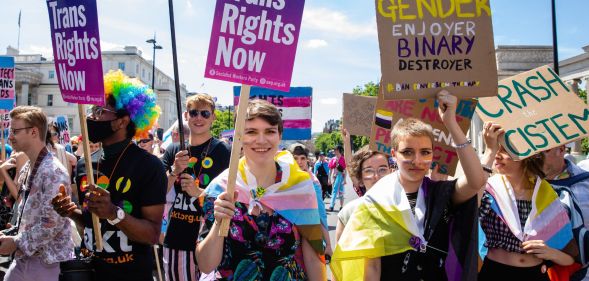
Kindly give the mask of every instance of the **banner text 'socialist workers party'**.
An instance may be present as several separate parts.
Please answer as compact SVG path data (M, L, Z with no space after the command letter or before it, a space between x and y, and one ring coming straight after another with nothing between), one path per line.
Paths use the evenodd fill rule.
M303 0L292 1L280 0L269 1L233 0L218 0L209 48L205 77L210 78L285 91L289 90L304 4Z

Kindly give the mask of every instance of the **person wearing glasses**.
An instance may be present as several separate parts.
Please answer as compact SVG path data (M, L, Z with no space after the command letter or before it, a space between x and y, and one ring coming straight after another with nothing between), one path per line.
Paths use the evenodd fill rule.
M388 161L388 157L386 154L376 151L370 150L368 146L365 146L353 154L350 165L350 175L355 178L355 182L359 185L360 190L364 190L364 193L368 191L383 177L391 173ZM338 241L349 219L356 207L361 201L359 197L347 203L338 214L338 220L336 228L336 242Z
M14 253L14 258L3 280L11 281L20 280L58 280L60 272L60 262L68 260L73 254L74 244L70 238L71 226L67 219L63 218L51 208L50 200L61 191L70 194L69 177L66 170L56 157L48 151L45 145L47 130L47 118L40 108L31 106L19 106L10 111L11 125L9 139L15 150L24 152L29 160L18 174L17 181L20 202L15 213L16 221L13 231L0 233L0 255L10 255Z
M153 133L149 132L147 138L142 138L136 141L138 146L146 151L151 154L154 154L154 137Z
M334 274L338 280L476 280L476 220L477 194L484 186L487 179L476 153L456 121L457 98L444 89L437 94L439 116L452 137L456 151L465 175L450 181L435 181L426 176L429 172L434 158L433 131L430 125L413 118L404 119L396 124L391 131L391 153L397 160L399 170L382 178L363 196L353 212L339 240L331 263ZM378 168L369 172L378 176ZM447 273L446 266L451 269Z
M81 199L79 208L70 197L60 193L52 201L55 210L61 215L71 218L79 225L84 226L84 242L81 247L93 252L94 280L123 280L127 281L152 280L152 272L154 261L152 245L158 242L165 200L166 182L165 170L160 160L131 142L133 138L145 138L159 116L160 110L156 103L156 96L150 88L141 84L138 80L129 78L120 70L107 73L104 78L106 102L105 106L92 106L86 120L89 140L94 143L102 142L101 154L92 157L93 174L96 184L88 185L84 160L79 161L76 170L76 181ZM92 213L99 217L103 250L97 251L92 221Z
M162 160L168 173L168 191L174 186L176 197L168 215L169 219L164 240L163 258L165 276L166 280L199 280L200 275L194 254L202 215L202 204L198 197L210 182L229 166L230 148L224 143L212 136L211 128L216 117L214 112L215 108L215 100L208 94L197 94L188 98L184 117L187 121L190 132L187 150L180 150L180 144L176 143L168 146Z

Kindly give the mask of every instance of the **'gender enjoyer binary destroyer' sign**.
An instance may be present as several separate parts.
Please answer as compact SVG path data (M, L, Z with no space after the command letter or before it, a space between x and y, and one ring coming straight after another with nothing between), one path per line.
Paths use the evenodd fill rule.
M209 48L205 77L273 89L288 92L290 85L304 5L304 0L289 1L283 0L268 0L264 1L252 0L217 0L215 14Z
M375 0L379 41L381 58L382 82L385 100L396 99L409 99L432 98L444 87L460 98L490 96L496 95L497 75L490 7L488 0L465 1L457 0Z
M104 90L100 43L96 0L48 0L47 4L49 15L54 57L58 82L64 101L72 103L104 105Z

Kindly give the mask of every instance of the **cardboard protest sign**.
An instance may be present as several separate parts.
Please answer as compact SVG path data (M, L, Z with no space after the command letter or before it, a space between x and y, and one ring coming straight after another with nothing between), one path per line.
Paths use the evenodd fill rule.
M64 101L72 103L104 105L105 101L99 32L96 0L48 0L47 4L49 15L54 58L58 82Z
M15 68L14 57L6 56L0 56L0 109L10 110L14 108L15 102Z
M365 96L360 96L352 94L343 94L343 123L350 135L363 136L370 137L373 118L373 114L375 110L377 99L377 97Z
M545 66L499 81L498 93L497 97L481 98L477 107L477 113L483 122L489 121L501 124L506 133L500 141L507 152L515 159L521 160L543 151L580 139L589 135L589 108L558 76L549 66Z
M263 99L275 105L280 111L282 115L284 129L282 139L285 140L306 140L311 139L312 96L312 87L292 87L288 93L257 87L252 87L249 99ZM237 86L234 89L234 104L236 107L239 103L239 98L241 87Z
M381 68L385 99L409 99L432 98L444 87L460 98L471 97L492 96L496 94L497 74L491 17L491 9L488 1L464 1L448 0L426 1L419 0L397 1L375 0L379 41L381 57Z
M412 117L423 121L431 125L433 129L434 139L434 155L432 168L438 165L440 166L439 173L445 174L454 175L458 161L458 154L452 146L453 142L452 138L439 116L437 100L433 99L409 100L385 100L379 97L376 107L370 140L370 149L391 155L391 142L390 135L392 127L399 121L403 119ZM470 99L459 99L456 114L457 121L461 129L466 133L470 126L470 122L474 113L476 105L476 100Z
M289 91L304 5L304 0L290 1L283 0L265 1L249 1L217 0L205 73L205 77L215 79L263 87L283 91Z

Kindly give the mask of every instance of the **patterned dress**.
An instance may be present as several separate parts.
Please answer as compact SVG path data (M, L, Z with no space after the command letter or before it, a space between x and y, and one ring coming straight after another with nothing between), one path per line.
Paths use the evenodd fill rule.
M270 214L262 212L259 216L248 215L248 205L236 201L236 213L231 221L229 235L225 239L222 262L217 269L221 276L220 280L238 280L242 281L255 280L308 280L304 271L302 257L301 238L296 228L293 224L277 213ZM199 240L203 240L211 229L214 222L214 197L209 197L204 201L205 222L202 226Z

